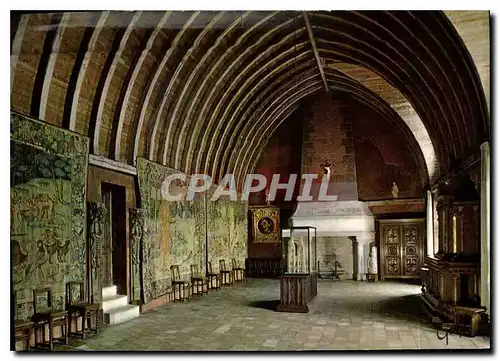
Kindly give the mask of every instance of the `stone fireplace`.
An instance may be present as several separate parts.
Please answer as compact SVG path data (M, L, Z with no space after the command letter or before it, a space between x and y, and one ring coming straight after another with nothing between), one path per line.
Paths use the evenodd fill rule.
M365 202L357 201L345 201L317 202L299 202L296 210L290 220L290 226L311 226L317 228L317 257L321 274L333 273L336 261L338 269L345 271L341 277L357 280L364 280L367 269L367 261L370 247L375 241L374 219Z

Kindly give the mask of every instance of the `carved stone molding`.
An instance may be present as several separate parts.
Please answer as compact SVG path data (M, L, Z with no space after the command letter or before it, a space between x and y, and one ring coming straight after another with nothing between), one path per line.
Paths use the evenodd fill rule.
M130 219L130 237L131 259L131 300L135 301L139 301L141 297L140 268L140 251L143 239L144 229L144 213L141 209L135 208L129 208Z
M102 286L101 281L103 276L102 273L102 246L103 238L104 220L107 213L106 207L103 203L95 202L88 202L88 223L89 229L88 236L88 263L89 267L88 278L89 300L92 302L100 302L102 295Z

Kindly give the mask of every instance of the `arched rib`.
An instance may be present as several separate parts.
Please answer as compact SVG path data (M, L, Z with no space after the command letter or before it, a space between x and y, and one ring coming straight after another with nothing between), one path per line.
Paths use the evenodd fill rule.
M131 78L127 85L127 89L125 95L121 109L117 127L117 136L116 138L114 160L120 161L121 145L124 135L122 134L128 105L137 77L141 71L143 65L152 47L172 13L170 12L165 12L165 13L153 31L149 39L145 48L142 52L138 62L134 65L134 69Z
M99 145L102 121L103 123L104 109L109 89L115 73L116 68L119 62L122 61L122 54L128 43L131 34L137 22L142 14L142 11L137 11L134 15L122 37L120 43L118 50L114 54L110 54L113 58L109 71L106 77L101 95L97 100L99 103L95 125L93 140L93 146L94 154L99 154Z
M176 35L170 47L164 56L158 67L152 80L149 85L144 101L143 101L138 124L135 136L134 144L134 148L133 159L135 165L138 154L141 136L147 111L151 105L150 104L154 89L157 84L162 73L166 65L179 41L196 17L198 13L194 13L183 26L179 32Z
M64 13L62 17L56 33L55 37L53 41L52 48L49 58L42 87L39 114L39 119L45 120L45 116L48 100L51 82L53 78L54 68L56 63L57 57L60 51L61 42L70 17L70 13Z
M75 88L71 109L71 113L69 126L69 130L75 131L76 127L76 121L81 89L83 88L83 82L86 76L86 71L89 65L91 58L95 53L95 48L99 37L110 12L109 11L105 11L101 13L101 14L91 38L90 42L79 72Z

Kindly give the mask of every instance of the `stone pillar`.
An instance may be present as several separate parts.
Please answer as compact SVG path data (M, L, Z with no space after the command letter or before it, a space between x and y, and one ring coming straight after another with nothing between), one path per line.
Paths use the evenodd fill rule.
M367 267L368 263L367 260L369 253L369 249L370 243L372 243L374 239L372 234L364 236L352 236L348 238L352 241L353 251L353 279L355 280L362 281L366 280Z
M490 146L487 141L480 146L481 150L481 209L480 213L481 231L481 296L481 305L486 307L486 312L490 314Z
M356 237L357 236L350 236L348 237L351 242L353 250L353 267L352 274L353 280L357 280L358 270L358 243Z
M433 208L434 204L432 194L430 190L427 190L426 195L426 215L427 219L426 220L426 255L433 258L434 252L434 212Z

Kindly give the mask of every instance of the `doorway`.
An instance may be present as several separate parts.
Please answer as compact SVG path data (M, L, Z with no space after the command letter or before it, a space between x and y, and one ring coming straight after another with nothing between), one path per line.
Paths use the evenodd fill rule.
M103 200L107 210L108 210L104 226L104 235L102 251L103 253L103 286L117 285L117 294L127 295L127 262L126 227L126 187L103 182L101 188Z

